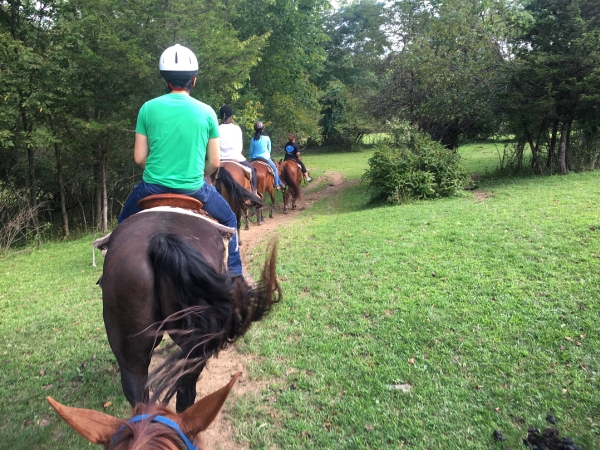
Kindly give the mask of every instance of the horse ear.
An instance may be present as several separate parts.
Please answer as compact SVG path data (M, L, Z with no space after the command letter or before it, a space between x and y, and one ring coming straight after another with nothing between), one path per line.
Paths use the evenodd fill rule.
M203 431L208 427L217 416L235 383L241 374L239 371L231 380L228 384L224 386L220 389L204 397L179 415L180 422L184 433L190 436L194 436Z
M63 405L48 396L47 400L60 416L79 434L93 444L100 444L107 445L118 430L125 422L125 421L97 411L85 409L70 407Z

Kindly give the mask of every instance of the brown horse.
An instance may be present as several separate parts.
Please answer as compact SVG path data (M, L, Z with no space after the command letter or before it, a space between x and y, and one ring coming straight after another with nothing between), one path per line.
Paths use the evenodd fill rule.
M217 178L212 180L212 183L229 204L236 217L238 226L238 243L241 244L241 237L239 233L242 215L245 220L245 230L249 230L248 217L248 207L253 204L258 207L262 206L263 202L256 196L251 193L252 190L250 181L246 176L244 169L238 164L231 162L223 161L220 166Z
M161 211L148 210L129 217L114 230L109 240L101 284L103 297L103 314L108 340L119 365L123 390L131 405L149 402L149 384L155 381L153 401L163 394L166 402L177 393L176 410L182 412L193 404L196 396L196 382L208 358L244 334L253 322L263 317L280 298L281 292L276 277L276 245L272 249L265 264L259 284L254 291L249 291L240 281L229 277L226 268L226 245L220 231L210 221L171 210ZM166 362L154 377L148 379L148 369L153 352L166 332L182 350Z
M296 209L296 202L300 199L301 195L300 186L303 176L300 168L296 162L292 160L287 160L285 161L279 162L278 167L280 177L286 185L283 194L284 202L283 213L287 215L287 204L290 197L291 197L291 206L292 210Z
M251 162L251 164L255 168L257 175L257 192L263 196L263 202L264 200L265 192L269 193L271 200L271 204L269 218L273 218L274 205L275 201L274 194L274 176L265 165L256 161ZM265 206L257 207L257 221L260 226L264 221L263 210Z
M204 397L184 412L178 414L165 407L154 404L150 405L137 405L134 409L133 417L127 421L93 410L64 406L50 397L46 399L61 417L78 433L93 444L100 444L111 450L125 450L133 448L146 448L170 450L196 450L204 447L198 434L206 429L215 418L240 374L238 372L228 384L219 390Z

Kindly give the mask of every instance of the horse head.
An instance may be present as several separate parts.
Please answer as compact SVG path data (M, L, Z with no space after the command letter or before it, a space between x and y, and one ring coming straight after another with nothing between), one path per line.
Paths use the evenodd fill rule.
M163 406L151 404L147 405L139 404L134 409L134 416L128 420L119 419L99 411L65 406L50 397L46 398L59 415L79 434L92 443L104 445L106 450L122 450L130 448L147 448L152 444L151 448L169 450L197 450L203 447L197 439L197 435L208 427L216 417L236 381L241 373L237 373L228 384L201 399L183 412L178 414Z

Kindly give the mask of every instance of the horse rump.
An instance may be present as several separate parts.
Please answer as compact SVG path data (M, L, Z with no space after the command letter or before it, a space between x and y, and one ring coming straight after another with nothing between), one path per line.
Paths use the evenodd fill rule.
M281 177L286 184L291 193L294 200L299 200L301 197L300 183L298 180L296 175L299 170L296 163L293 161L289 160L284 162L280 165L281 169Z
M247 202L257 207L264 206L263 201L258 196L251 193L236 181L229 171L223 167L220 167L218 173L218 177L215 182L215 188L220 191L219 183L222 183L230 198L237 203L239 210L242 210L247 207Z
M180 304L178 310L162 321L158 333L167 332L181 349L163 362L148 378L147 386L153 385L153 402L164 393L164 401L168 401L177 392L177 383L172 382L202 369L209 358L246 333L253 322L262 319L281 298L281 289L276 277L276 265L277 243L271 244L257 288L252 290L239 278L217 272L196 249L177 234L159 233L150 238L148 254L155 274L155 291L160 303L162 294L168 292L176 298Z

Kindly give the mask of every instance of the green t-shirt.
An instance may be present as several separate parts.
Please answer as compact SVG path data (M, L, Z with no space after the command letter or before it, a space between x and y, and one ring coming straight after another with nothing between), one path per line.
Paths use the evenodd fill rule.
M136 128L136 132L148 137L149 153L143 175L143 180L148 183L161 185L166 187L183 190L198 190L204 183L204 171L208 139L219 137L217 118L213 108L185 94L167 94L145 103L139 111Z

